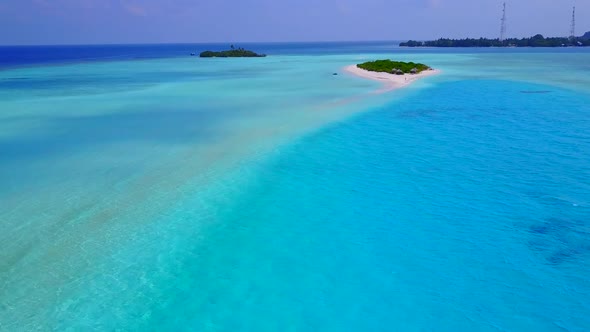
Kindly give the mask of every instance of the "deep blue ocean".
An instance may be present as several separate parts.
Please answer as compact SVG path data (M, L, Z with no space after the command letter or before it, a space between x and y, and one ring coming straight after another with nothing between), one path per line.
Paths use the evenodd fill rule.
M217 45L0 47L0 184L0 293L0 331L537 331L590 331L590 51L581 49L400 49L393 43L249 44L243 47L270 54L268 58L206 61L187 55ZM385 58L423 61L442 71L439 75L423 79L407 88L376 95L380 84L341 73L341 67L366 59Z
M478 53L506 53L506 49L490 48L480 48L476 49L464 48L402 48L398 46L401 41L370 41L368 42L340 42L274 43L217 43L173 44L97 45L56 45L34 46L0 46L0 69L9 67L71 63L97 61L114 61L185 57L193 53L198 54L203 51L208 50L220 51L228 49L230 45L255 50L259 53L271 55L327 55L350 54L381 54L386 52L407 53L461 54ZM550 49L536 48L510 49L510 53L569 53L587 53L584 48L556 48Z
M0 68L7 67L97 61L113 61L151 59L179 57L185 57L193 53L198 54L203 51L208 50L220 51L230 48L231 43L212 43L207 44L179 44L95 45L58 45L36 46L0 46ZM247 49L254 49L259 53L274 55L347 54L366 52L376 52L396 48L399 42L392 41L390 42L337 42L321 43L317 42L303 43L235 43L236 47L243 47Z

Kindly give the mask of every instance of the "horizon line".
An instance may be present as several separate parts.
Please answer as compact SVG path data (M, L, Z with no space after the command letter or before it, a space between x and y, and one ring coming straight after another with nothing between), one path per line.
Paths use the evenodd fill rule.
M409 39L392 39L390 40L330 40L308 41L238 41L240 42L232 41L200 42L142 42L120 43L116 42L112 43L70 43L48 44L31 44L27 43L19 44L0 44L0 47L36 46L128 46L133 45L137 46L158 45L188 45L211 44L217 44L221 45L228 44L228 45L232 44L236 45L241 44L291 44L314 43L356 43L397 42L401 42Z
M430 39L415 39L411 38L397 39L354 40L319 40L313 41L309 40L293 41L214 41L206 42L202 41L196 42L139 42L121 43L117 42L95 43L57 43L53 44L49 43L45 44L46 43L35 44L31 43L13 44L4 44L0 43L0 47L18 47L53 46L131 46L154 45L188 45L211 44L267 44L285 44L322 43L353 43L400 42L413 40L414 41L428 41L442 39L478 39L482 38L487 39L499 39L496 37L461 37L457 38L447 37L441 37ZM514 39L531 38L537 34L531 36L517 37L508 37L504 39ZM566 36L548 36L542 35L546 38L569 38ZM577 37L583 36L583 34Z

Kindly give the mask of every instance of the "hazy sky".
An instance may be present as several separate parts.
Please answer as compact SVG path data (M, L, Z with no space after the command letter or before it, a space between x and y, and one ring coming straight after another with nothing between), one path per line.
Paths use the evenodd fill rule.
M499 33L502 0L0 0L0 44L45 44L199 42L292 41L326 41L424 39L443 37L497 37ZM573 0L508 0L508 36L521 37L539 33L552 36L568 36ZM590 30L590 0L577 0L577 35Z

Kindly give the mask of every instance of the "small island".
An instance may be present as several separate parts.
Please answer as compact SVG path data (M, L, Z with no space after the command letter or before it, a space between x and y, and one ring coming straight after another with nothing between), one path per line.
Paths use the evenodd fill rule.
M590 32L586 32L583 36L567 38L568 37L545 37L539 34L529 38L510 38L503 40L497 39L479 38L454 39L442 38L431 41L418 41L410 40L399 44L400 47L577 47L590 46Z
M377 72L382 72L394 74L398 75L411 74L417 74L423 71L432 69L430 67L422 63L406 62L387 60L377 60L363 63L357 65L357 67L368 71Z
M343 68L345 72L362 78L379 81L384 84L383 88L373 91L373 93L382 93L404 87L422 78L429 76L438 74L440 70L435 70L425 64L412 62L405 62L389 60L377 60L354 65L350 65Z
M241 48L235 48L234 45L231 45L230 50L222 51L205 51L200 53L200 57L204 58L219 57L225 58L230 57L266 57L266 54L259 54L252 51Z

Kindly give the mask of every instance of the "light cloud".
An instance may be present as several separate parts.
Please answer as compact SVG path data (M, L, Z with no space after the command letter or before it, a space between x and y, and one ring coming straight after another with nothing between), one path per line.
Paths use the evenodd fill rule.
M126 11L130 14L134 16L145 17L148 13L145 7L135 4L124 4L123 6Z
M428 4L430 8L435 8L439 7L442 3L442 0L429 0Z

